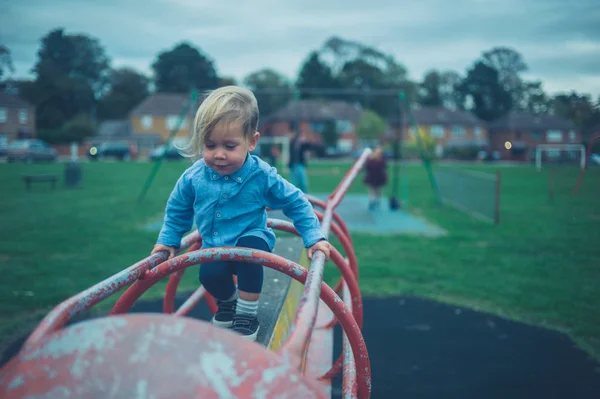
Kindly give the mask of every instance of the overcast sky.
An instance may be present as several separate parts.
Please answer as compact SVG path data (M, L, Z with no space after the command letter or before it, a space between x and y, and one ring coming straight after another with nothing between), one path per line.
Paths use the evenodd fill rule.
M393 55L406 66L412 79L420 80L428 69L454 70L463 73L483 51L499 45L512 47L521 53L529 67L526 78L542 80L545 90L552 93L572 90L593 95L596 100L600 95L600 9L598 0L559 1L555 0L425 0L421 1L381 0L360 1L352 0L300 0L296 1L270 0L209 0L2 0L0 4L0 41L11 50L17 77L27 76L35 61L41 37L54 28L61 26L69 33L85 33L100 40L115 67L127 65L149 74L151 64L157 53L183 40L191 42L214 60L218 74L233 76L240 80L249 73L268 66L294 79L302 62L310 51L318 48L332 35L374 46Z

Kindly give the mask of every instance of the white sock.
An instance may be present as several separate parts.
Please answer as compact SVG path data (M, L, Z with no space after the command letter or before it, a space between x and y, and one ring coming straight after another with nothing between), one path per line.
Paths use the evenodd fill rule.
M257 315L258 305L258 300L254 301L247 301L240 298L239 297L237 301L236 314L244 314L252 316L256 316Z

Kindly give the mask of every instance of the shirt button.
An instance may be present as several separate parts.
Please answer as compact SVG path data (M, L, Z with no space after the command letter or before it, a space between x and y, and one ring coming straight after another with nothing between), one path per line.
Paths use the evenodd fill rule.
M218 235L218 232L215 231L213 234L216 236Z
M223 198L227 198L227 195L225 194L222 195Z
M236 179L241 182L243 180L241 179L243 178L239 177Z
M213 174L212 178L213 176L213 179L216 179L216 175Z
M227 180L230 178L227 176L225 176L224 179Z
M220 218L221 216L220 212L219 214L218 212L216 215L217 218Z

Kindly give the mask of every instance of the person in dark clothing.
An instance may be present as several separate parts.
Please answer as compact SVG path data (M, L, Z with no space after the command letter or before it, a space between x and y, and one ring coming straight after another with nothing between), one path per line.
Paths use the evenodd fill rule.
M302 137L298 128L295 133L290 143L289 166L291 177L291 182L303 192L308 193L308 180L306 170L306 153L312 149L312 145Z
M368 160L366 161L365 166L366 173L363 181L368 186L369 192L369 210L373 210L379 207L380 205L382 193L382 189L387 183L387 164L383 154L383 149L379 146L374 149L374 150Z

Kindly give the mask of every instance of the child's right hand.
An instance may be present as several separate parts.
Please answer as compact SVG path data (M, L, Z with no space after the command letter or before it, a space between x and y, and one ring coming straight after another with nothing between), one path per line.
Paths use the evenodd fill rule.
M168 246L161 244L155 244L153 250L151 251L151 255L152 255L159 252L168 252L169 254L168 259L174 258L175 254L176 248Z

